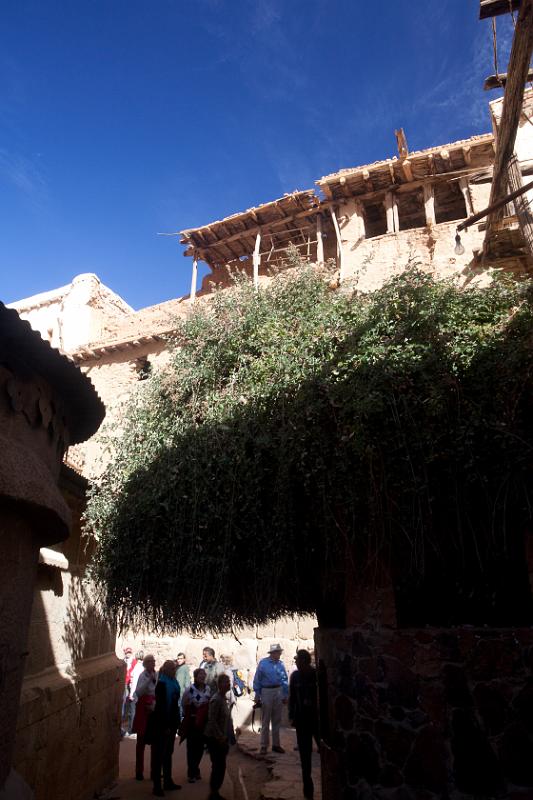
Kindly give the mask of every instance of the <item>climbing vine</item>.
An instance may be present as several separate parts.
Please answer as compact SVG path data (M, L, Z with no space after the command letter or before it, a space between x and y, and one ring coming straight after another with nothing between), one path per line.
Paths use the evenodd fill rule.
M130 403L119 434L112 439L112 458L90 496L85 525L97 544L91 570L106 603L121 625L145 625L157 630L224 629L299 612L314 612L345 591L346 575L366 581L376 563L389 563L404 618L415 618L421 591L445 590L448 602L431 613L477 617L500 613L502 590L494 579L496 565L518 564L530 515L529 479L532 451L532 294L530 285L496 277L489 286L462 289L412 266L371 295L332 292L324 275L302 267L255 292L248 282L218 294L177 326L169 367L146 382Z

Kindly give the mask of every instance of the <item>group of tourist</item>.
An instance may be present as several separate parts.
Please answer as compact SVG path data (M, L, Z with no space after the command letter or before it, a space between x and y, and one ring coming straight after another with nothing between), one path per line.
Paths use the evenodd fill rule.
M239 691L231 664L218 661L212 648L205 646L201 663L191 676L185 653L179 653L176 660L165 660L158 673L154 656L137 653L134 658L132 647L125 647L126 680L122 717L127 732L136 733L136 779L144 780L145 746L151 744L151 776L154 796L162 797L165 792L182 788L172 779L172 758L176 735L187 744L187 777L191 784L201 779L200 764L206 748L211 760L210 800L222 800L219 791L224 781L229 745L235 742L231 713ZM311 773L312 738L318 742L317 686L315 669L311 666L311 656L307 650L298 650L295 667L289 679L281 657L283 651L279 643L270 646L267 657L259 662L253 682L255 697L254 708L261 708L262 718L260 753L266 754L272 732L272 752L284 753L280 738L283 705L288 703L289 719L296 729L298 747L302 770L304 797L312 800L314 788Z

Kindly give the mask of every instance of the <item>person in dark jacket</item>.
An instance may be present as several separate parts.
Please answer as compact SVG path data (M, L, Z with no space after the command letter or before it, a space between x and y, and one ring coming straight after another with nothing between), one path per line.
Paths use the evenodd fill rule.
M180 689L175 677L176 671L175 661L166 660L161 668L155 691L155 707L150 719L150 740L152 744L152 767L153 795L160 797L164 796L164 790L168 791L182 788L172 780L172 758L176 733L180 722ZM161 772L163 772L163 787L161 783Z
M311 657L309 651L301 649L297 652L296 661L297 669L290 675L289 692L289 719L296 729L297 741L301 764L304 797L312 800L314 793L314 787L311 774L312 766L312 751L313 737L319 745L318 718L317 685L316 671L311 665Z
M208 718L205 730L206 741L212 764L210 780L210 791L209 800L223 800L219 792L224 780L226 768L226 760L229 748L228 736L231 712L227 697L230 687L230 680L226 673L218 676L217 685L217 691L209 701Z

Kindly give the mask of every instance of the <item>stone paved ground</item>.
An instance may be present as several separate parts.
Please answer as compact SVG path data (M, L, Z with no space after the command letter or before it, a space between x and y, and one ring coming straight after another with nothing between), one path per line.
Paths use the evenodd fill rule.
M294 729L288 728L281 728L281 743L285 750L285 754L277 754L270 752L265 756L259 754L259 734L247 728L241 732L237 743L241 752L253 758L264 761L269 765L270 780L262 786L260 797L264 800L302 800L303 795L299 754L294 748L296 744L296 735ZM321 800L322 796L321 789L320 757L317 752L313 752L313 778L315 789L315 800Z
M152 785L149 780L135 781L135 753L136 741L135 737L129 737L122 740L120 747L119 781L105 797L105 800L150 800L152 796ZM177 739L173 759L173 779L183 787L180 791L166 792L166 797L175 800L206 800L209 793L208 781L210 773L210 760L208 754L204 755L200 767L204 780L193 784L188 784L186 774L186 754L185 743L180 746ZM227 800L234 800L233 783L228 773L220 793ZM149 768L150 748L147 746L145 756L145 774L149 774Z

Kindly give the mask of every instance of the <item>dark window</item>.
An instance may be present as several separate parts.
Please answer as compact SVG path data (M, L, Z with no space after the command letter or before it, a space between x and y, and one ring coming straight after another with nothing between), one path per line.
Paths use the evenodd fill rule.
M438 183L434 185L435 208L435 214L436 222L440 223L463 219L467 216L465 201L457 180L447 183Z
M400 231L426 226L423 191L419 189L412 191L403 193L398 192L396 196L398 207L399 225Z
M365 222L365 234L367 239L377 236L385 234L387 231L386 213L383 201L374 203L365 203L363 206L363 211Z

